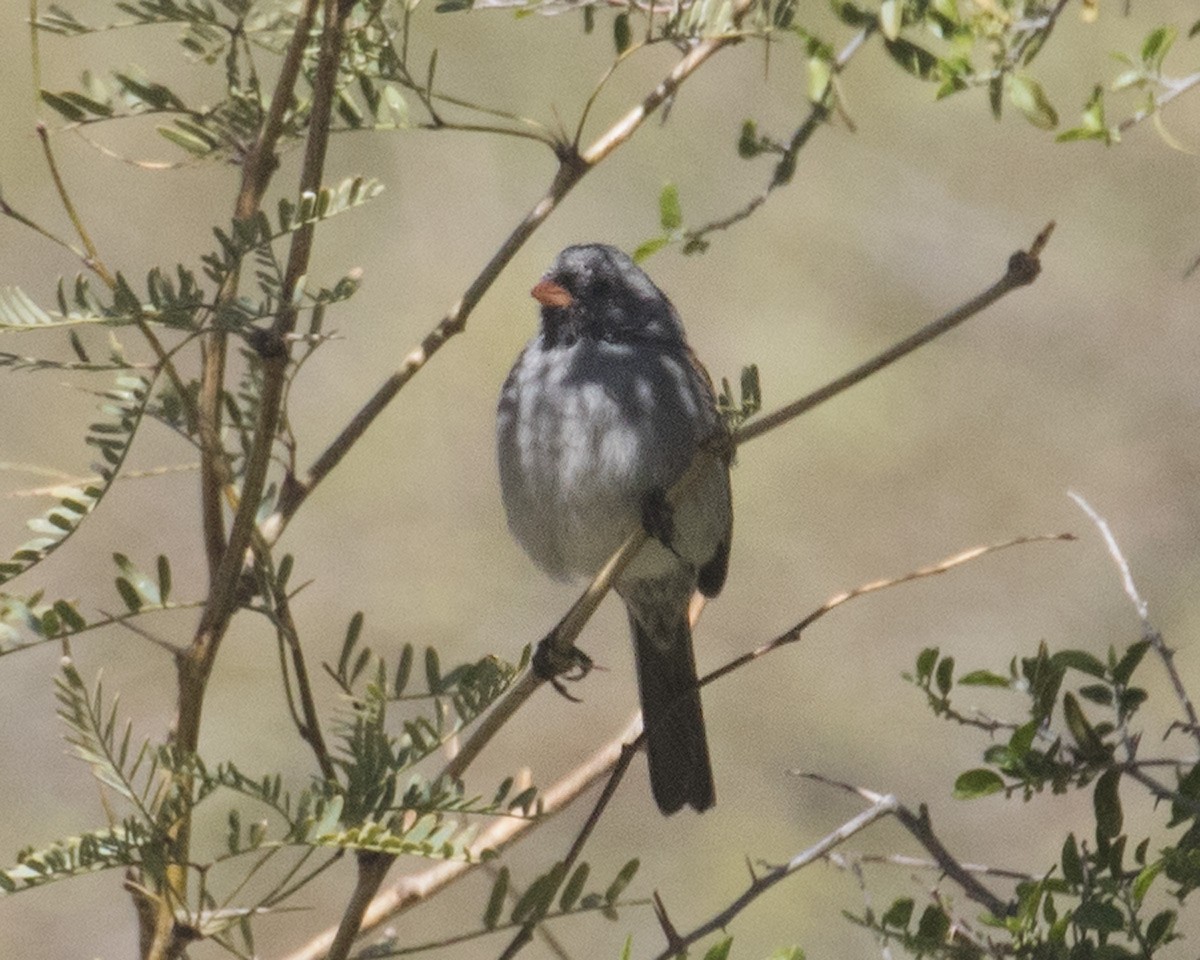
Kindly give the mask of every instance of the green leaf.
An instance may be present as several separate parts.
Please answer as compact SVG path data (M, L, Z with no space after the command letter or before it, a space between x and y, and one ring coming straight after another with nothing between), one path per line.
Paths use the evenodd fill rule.
M616 902L620 895L636 875L640 865L640 859L634 858L627 862L621 869L604 894L605 902L611 906Z
M914 76L924 80L930 80L935 79L939 61L933 53L905 39L885 40L885 48L894 61L905 70Z
M581 863L574 871L563 889L559 904L561 911L568 912L573 908L582 892L588 878L590 869L587 863Z
M922 945L935 946L941 946L945 941L950 929L950 919L943 909L930 904L924 911L919 922L916 936Z
M166 556L160 554L157 558L156 565L157 569L159 601L160 604L166 604L169 598L172 582L171 571L169 562Z
M905 897L894 900L881 919L881 926L898 929L906 929L911 918L915 904L912 898Z
M501 915L507 894L510 878L509 867L505 866L500 868L490 894L483 919L483 924L486 929L491 930L495 928Z
M1056 653L1050 658L1053 664L1066 668L1071 668L1097 678L1104 678L1106 674L1105 666L1097 657L1085 651L1079 650L1064 650Z
M41 100L65 119L72 122L81 122L87 119L88 113L62 96L43 89L39 92Z
M425 654L425 669L427 686L430 694L438 694L442 688L439 655L434 647L427 647Z
M670 244L670 238L666 237L655 237L640 244L633 252L632 257L635 263L641 264L657 252Z
M614 18L613 34L614 44L618 55L623 54L630 46L632 39L632 35L628 13L620 13Z
M1075 910L1073 916L1073 922L1082 928L1096 930L1103 933L1114 933L1123 929L1125 924L1123 915L1119 909L1110 902L1099 900L1091 900L1081 903Z
M704 955L704 960L728 960L733 941L732 937L727 937L709 948Z
M666 183L659 195L660 224L664 230L669 233L681 228L683 220L678 190L674 183Z
M1132 88L1141 88L1147 86L1151 81L1142 67L1132 67L1117 75L1109 84L1109 89L1113 92L1120 92Z
M1063 695L1063 711L1067 726L1083 758L1094 761L1105 758L1109 754L1100 737L1087 719L1075 696L1070 693Z
M1146 938L1150 947L1156 947L1176 938L1173 931L1178 914L1173 910L1164 910L1152 918L1146 929Z
M832 6L835 13L845 24L856 27L863 27L875 21L875 15L860 8L848 0L832 0Z
M758 135L756 121L747 118L742 125L737 145L737 152L742 159L751 159L759 155L763 151Z
M956 799L974 799L995 793L1004 789L1004 781L995 771L985 768L977 768L965 772L959 775L955 782L953 794Z
M916 660L916 677L919 682L927 681L931 676L935 665L938 659L940 652L939 648L935 647L930 647L922 650Z
M1177 37L1178 32L1176 27L1168 25L1160 27L1152 31L1145 39L1141 51L1141 58L1148 68L1156 72L1161 71L1163 61Z
M1098 778L1094 789L1093 800L1096 822L1097 839L1113 839L1120 835L1123 824L1123 814L1118 791L1121 774L1119 769L1114 768L1106 771Z
M1009 99L1035 127L1046 130L1054 129L1058 124L1058 116L1038 81L1026 74L1012 74L1009 83Z
M1008 678L983 669L970 672L959 678L958 684L964 686L1010 687L1010 682Z
M833 73L833 65L826 56L811 56L807 63L807 96L810 102L817 104L823 103L829 91Z
M219 141L208 139L190 131L184 129L177 125L160 125L155 128L161 136L175 145L196 156L203 157L208 156L217 148Z
M118 576L115 581L117 590L126 606L131 613L136 613L142 608L142 601L137 592L127 579Z
M1107 706L1112 704L1113 700L1113 694L1111 688L1103 684L1092 684L1080 688L1078 692L1084 699L1102 706Z
M1165 867L1165 861L1160 859L1140 870L1130 889L1137 904L1141 904L1154 881Z
M953 685L953 674L955 663L955 659L951 656L947 656L940 661L937 666L935 679L937 687L943 697L949 694Z
M1078 844L1074 833L1070 833L1063 845L1061 856L1061 862L1064 880L1073 885L1077 885L1083 882L1084 877Z
M1114 682L1120 685L1127 685L1151 644L1148 640L1142 640L1130 645L1121 659L1113 669L1112 674Z

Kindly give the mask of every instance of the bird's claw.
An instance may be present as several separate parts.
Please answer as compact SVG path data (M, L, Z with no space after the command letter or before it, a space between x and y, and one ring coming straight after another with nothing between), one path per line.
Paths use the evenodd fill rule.
M568 692L565 683L581 681L590 673L594 666L593 660L581 650L573 646L564 652L555 643L553 633L539 643L532 661L532 668L535 674L552 685L557 692L572 702L581 702L579 698Z

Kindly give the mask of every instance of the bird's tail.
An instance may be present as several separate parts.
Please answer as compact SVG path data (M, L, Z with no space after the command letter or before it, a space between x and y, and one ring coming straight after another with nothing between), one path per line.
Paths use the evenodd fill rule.
M689 625L685 608L679 615L654 628L643 624L630 608L629 617L634 639L640 694L653 794L661 812L671 815L687 803L700 812L715 804L715 793Z

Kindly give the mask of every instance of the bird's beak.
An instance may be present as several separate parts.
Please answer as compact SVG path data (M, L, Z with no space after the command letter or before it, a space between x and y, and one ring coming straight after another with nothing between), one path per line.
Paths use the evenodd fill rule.
M548 307L568 307L575 301L572 295L561 285L547 278L543 278L531 289L531 296L541 304Z

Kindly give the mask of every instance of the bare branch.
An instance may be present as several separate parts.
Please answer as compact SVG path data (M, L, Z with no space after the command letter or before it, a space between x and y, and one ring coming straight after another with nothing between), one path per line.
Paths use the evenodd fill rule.
M1174 662L1174 651L1167 646L1161 634L1148 619L1148 605L1137 590L1128 562L1124 556L1117 541L1105 519L1079 494L1068 490L1068 496L1087 514L1099 531L1121 576L1125 591L1133 604L1141 624L1142 638L1150 644L1163 663L1177 698L1184 712L1187 722L1184 726L1200 745L1200 722L1193 704Z
M1040 256L1054 228L1052 221L1039 233L1028 251L1018 251L1010 257L1005 274L987 290L869 360L819 389L769 414L755 419L736 433L735 442L740 445L766 433L823 403L952 329L993 304L1012 291L1035 281L1041 271Z
M836 595L805 617L789 630L765 644L738 657L701 678L699 684L704 686L781 647L799 640L807 628L836 608L858 597L912 581L942 574L986 555L1020 545L1045 542L1073 541L1076 537L1068 532L1063 534L1024 536L967 550L933 564L894 578L874 581Z
M882 796L869 808L847 822L812 846L797 854L784 864L773 868L753 881L739 897L712 917L686 933L678 934L666 948L655 956L654 960L671 960L684 949L712 933L725 928L732 920L766 891L812 862L823 859L838 846L879 820L896 812L899 806L893 796Z

